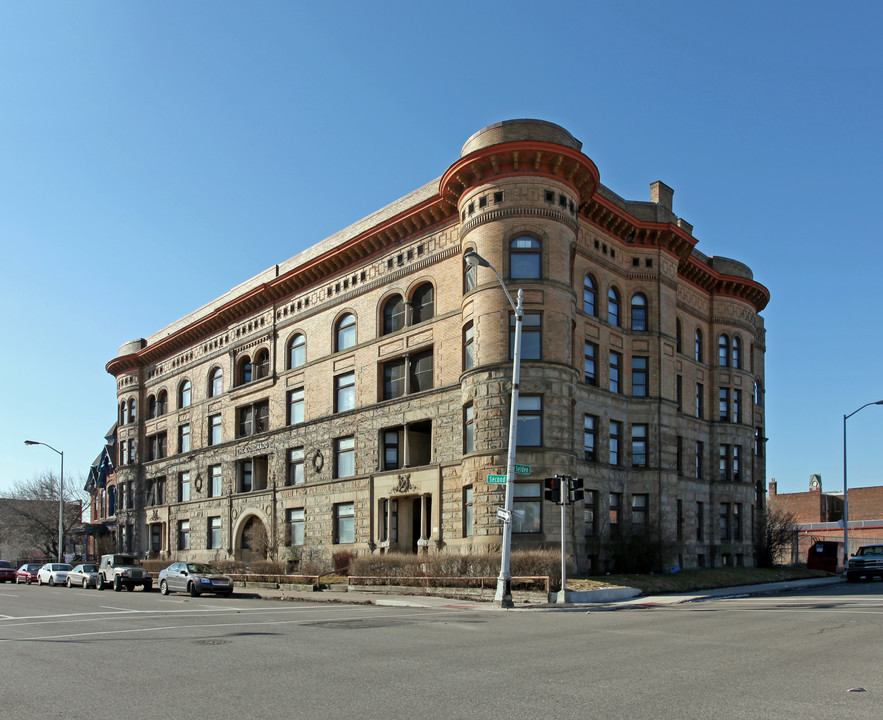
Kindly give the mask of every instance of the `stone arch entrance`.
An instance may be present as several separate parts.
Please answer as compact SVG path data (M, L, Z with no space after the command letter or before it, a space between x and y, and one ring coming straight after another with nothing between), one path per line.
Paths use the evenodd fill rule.
M235 555L237 559L247 562L266 560L269 556L270 544L270 536L265 524L259 516L253 514L245 518L237 535L235 549Z

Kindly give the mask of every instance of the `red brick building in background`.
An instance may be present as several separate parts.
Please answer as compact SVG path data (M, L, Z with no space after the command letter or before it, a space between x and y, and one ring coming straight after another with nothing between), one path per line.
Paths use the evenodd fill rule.
M809 492L778 494L776 479L769 481L768 505L771 510L784 510L793 513L798 528L797 539L792 549L791 562L806 562L808 549L818 540L843 541L843 492L823 492L821 475L813 474L810 478ZM848 489L849 514L849 552L854 553L859 546L883 542L883 486L852 488Z

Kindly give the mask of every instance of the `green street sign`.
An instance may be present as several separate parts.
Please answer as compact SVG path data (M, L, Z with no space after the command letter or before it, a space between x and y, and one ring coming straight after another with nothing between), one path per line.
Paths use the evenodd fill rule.
M513 467L516 474L528 475L531 474L531 466L527 465L521 465L517 464Z
M503 474L504 475L488 475L488 484L506 484L507 480L507 475Z

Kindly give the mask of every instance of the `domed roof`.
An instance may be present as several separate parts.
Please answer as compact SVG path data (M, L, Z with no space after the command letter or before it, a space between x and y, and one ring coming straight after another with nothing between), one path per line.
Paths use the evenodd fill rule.
M486 147L503 143L531 140L554 143L580 151L583 144L574 138L567 130L551 122L533 119L514 119L500 122L486 127L473 134L465 143L461 152L461 157Z

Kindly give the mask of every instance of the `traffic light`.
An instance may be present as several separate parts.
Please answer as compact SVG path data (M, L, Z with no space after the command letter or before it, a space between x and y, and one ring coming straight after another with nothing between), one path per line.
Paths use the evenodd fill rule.
M560 475L555 477L545 478L544 483L545 490L544 491L544 496L546 500L557 503L560 503L561 497L560 493L561 481Z
M569 478L568 497L568 502L573 503L584 498L584 480L581 478Z

